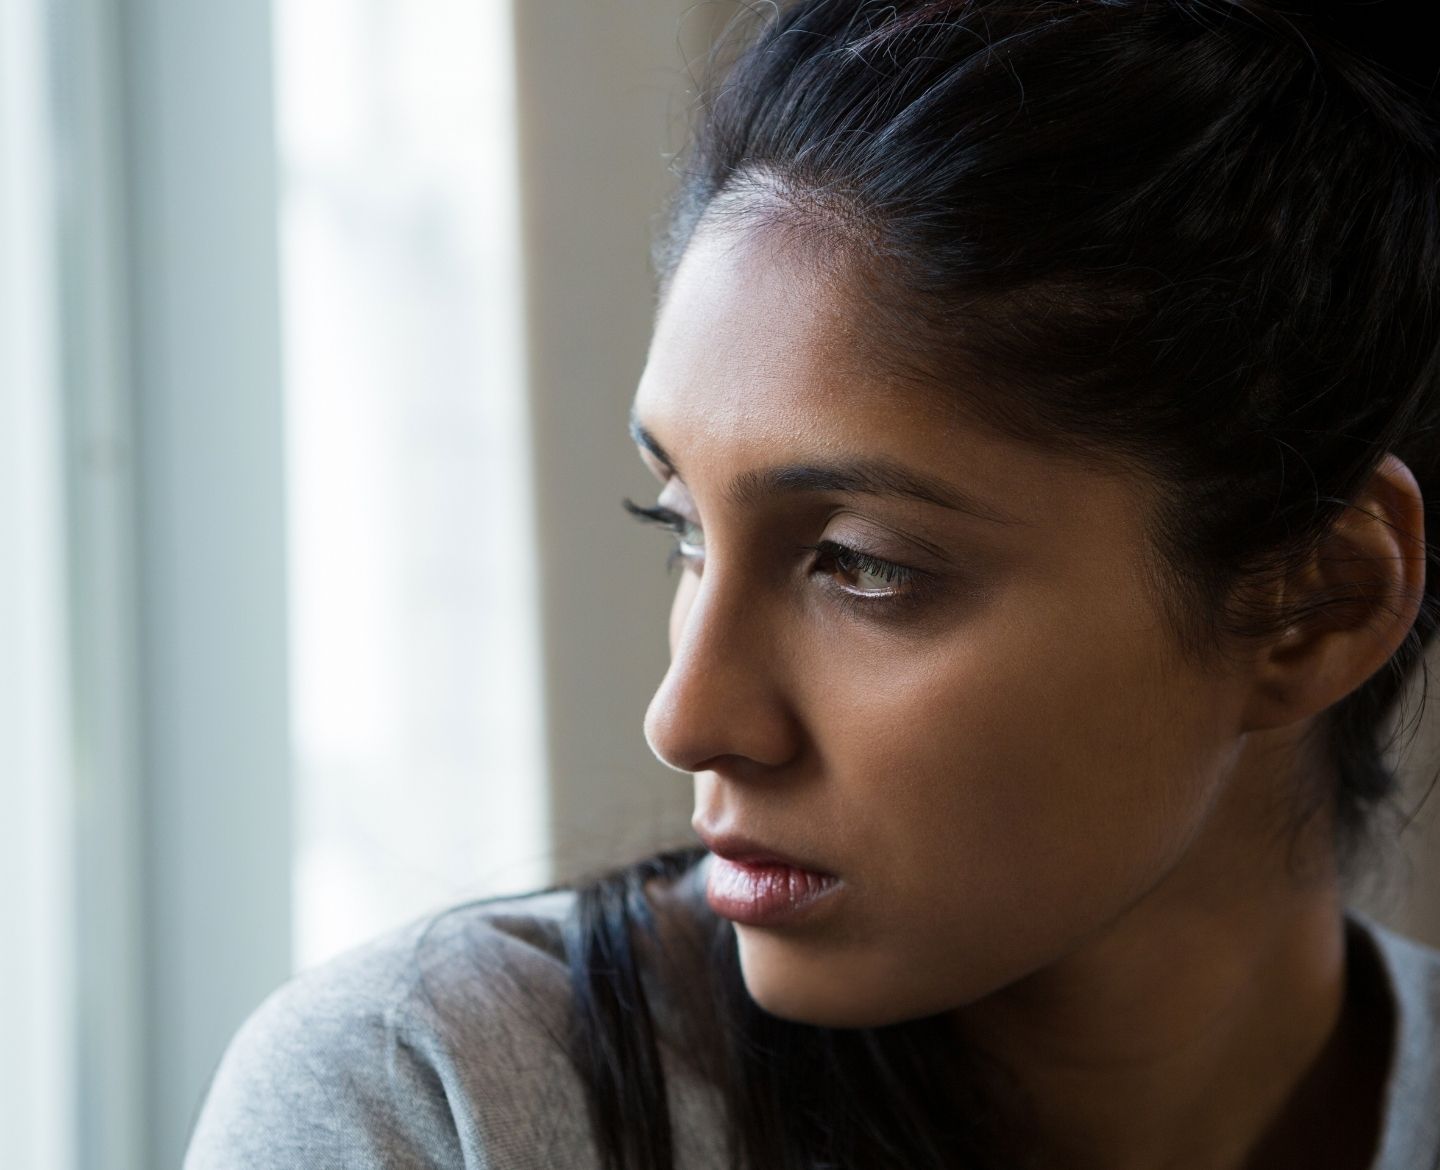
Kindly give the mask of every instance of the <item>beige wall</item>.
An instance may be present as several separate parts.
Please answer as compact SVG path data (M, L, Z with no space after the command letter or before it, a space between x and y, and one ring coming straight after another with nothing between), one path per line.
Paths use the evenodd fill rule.
M665 151L681 146L688 99L679 35L703 44L711 9L695 11L691 0L516 0L522 195L528 274L529 352L538 518L540 526L545 681L556 876L564 878L667 841L689 840L690 778L659 766L644 743L640 720L666 664L665 628L672 582L664 573L664 544L624 516L619 498L653 499L655 488L626 433L626 418L649 340L653 296L649 257L651 232L669 186Z

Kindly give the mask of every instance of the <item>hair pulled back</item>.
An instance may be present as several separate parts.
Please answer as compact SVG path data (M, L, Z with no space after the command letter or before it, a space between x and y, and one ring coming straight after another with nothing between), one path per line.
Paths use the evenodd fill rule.
M761 8L758 28L701 99L699 125L657 253L662 293L697 230L762 227L848 263L873 326L874 355L1014 438L1141 472L1156 489L1151 531L1175 633L1196 656L1315 617L1347 596L1310 597L1285 613L1255 601L1309 558L1388 452L1409 465L1425 493L1427 555L1434 555L1440 484L1440 224L1437 220L1437 133L1427 89L1376 23L1399 6L1288 5L1236 0L801 0ZM943 1060L919 1023L849 1034L785 1023L746 1008L728 926L717 924L711 983L695 988L715 1013L715 1077L729 1106L738 1159L752 1168L992 1166L994 1142L915 1090L915 1071ZM579 1008L575 1044L609 1166L655 1170L672 1165L657 1061L629 936L642 923L637 869L582 889L570 952ZM1318 779L1308 807L1333 810L1341 857L1353 855L1372 814L1395 790L1384 733L1436 627L1440 572L1429 572L1419 619L1388 665L1320 718L1330 772ZM659 1143L630 1135L636 1115L657 1118ZM646 873L674 872L696 857L675 855Z

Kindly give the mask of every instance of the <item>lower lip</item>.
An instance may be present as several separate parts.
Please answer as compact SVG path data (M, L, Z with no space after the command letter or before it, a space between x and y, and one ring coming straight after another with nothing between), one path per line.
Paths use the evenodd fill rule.
M708 876L705 900L717 915L742 925L767 926L793 921L806 915L840 887L840 879L785 865L770 863L740 863L713 855Z

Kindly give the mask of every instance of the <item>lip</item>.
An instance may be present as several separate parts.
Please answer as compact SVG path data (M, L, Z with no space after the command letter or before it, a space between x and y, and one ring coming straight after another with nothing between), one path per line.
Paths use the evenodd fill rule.
M706 848L718 857L732 862L753 866L782 866L829 878L836 876L811 860L767 845L755 839L736 833L717 833L695 825L695 831Z
M738 924L754 926L777 926L808 918L844 886L840 879L804 860L735 834L712 834L696 830L714 855L707 874L706 901L716 914Z

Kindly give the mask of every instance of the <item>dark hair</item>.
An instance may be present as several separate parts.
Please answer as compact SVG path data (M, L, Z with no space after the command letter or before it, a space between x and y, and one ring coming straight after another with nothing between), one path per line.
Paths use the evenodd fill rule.
M1428 88L1398 57L1377 63L1389 6L1312 5L1307 16L1260 0L805 0L765 7L758 31L702 98L700 124L658 253L662 293L699 224L758 225L845 259L847 281L875 323L875 357L1016 438L1132 469L1154 484L1157 579L1180 642L1198 657L1313 617L1354 594L1312 597L1285 613L1254 604L1266 584L1304 564L1389 451L1409 465L1425 492L1427 560L1437 546L1440 225L1437 221L1437 137ZM768 1018L745 997L728 924L710 920L716 952L692 995L713 1027L705 1052L728 1107L736 1161L752 1168L993 1166L1000 1137L955 1114L954 1095L931 1091L943 1056L925 1021L845 1033ZM571 931L577 1060L591 1087L593 1116L607 1167L652 1170L672 1166L663 1079L632 939L645 933L643 881L697 860L673 854L583 887ZM1429 572L1418 620L1387 666L1316 720L1332 765L1301 807L1333 812L1338 856L1353 857L1376 810L1396 788L1382 736L1436 626L1440 573Z

